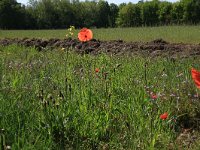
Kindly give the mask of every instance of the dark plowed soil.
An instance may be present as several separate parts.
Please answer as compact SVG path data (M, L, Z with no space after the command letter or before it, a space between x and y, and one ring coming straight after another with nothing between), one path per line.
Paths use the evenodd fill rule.
M38 49L38 51L53 49L58 48L65 48L70 49L82 54L96 54L105 53L114 55L131 54L135 55L139 54L146 55L153 57L160 56L169 56L175 58L182 58L192 56L199 56L200 54L200 45L179 43L169 43L161 39L159 39L149 42L125 42L121 40L109 41L101 41L94 39L88 42L81 42L75 39L67 38L69 39L50 39L48 40L32 38L32 39L27 38L21 39L15 38L17 39L0 39L0 45L7 46L7 45L16 44L25 46L30 47L34 47Z

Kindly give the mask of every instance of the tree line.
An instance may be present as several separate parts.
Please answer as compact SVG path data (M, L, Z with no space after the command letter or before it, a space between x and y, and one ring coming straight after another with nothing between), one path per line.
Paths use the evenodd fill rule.
M124 3L117 5L113 3L109 4L107 1L99 0L87 1L83 2L78 0L29 0L29 2L26 6L19 3L15 0L0 0L0 29L51 29L66 28L73 24L76 27L94 27L98 28L105 27L103 28L112 27L124 27L147 26L167 25L174 24L198 24L200 21L200 0L180 0L179 2L171 3L171 2L155 0L149 1L140 0L137 4L129 3L128 4Z

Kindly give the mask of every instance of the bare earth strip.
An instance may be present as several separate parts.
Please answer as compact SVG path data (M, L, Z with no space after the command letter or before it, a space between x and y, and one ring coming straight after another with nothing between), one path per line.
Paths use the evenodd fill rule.
M76 39L70 39L72 38L64 39L51 39L43 40L45 39L27 38L21 39L17 38L11 39L3 38L5 39L0 39L0 45L5 46L15 44L28 47L34 47L38 49L38 51L53 49L58 48L64 48L73 50L78 53L83 54L92 54L96 55L102 53L104 53L112 55L122 55L126 54L131 55L147 55L151 57L163 56L165 57L166 56L172 58L183 58L193 56L199 56L200 54L200 45L198 44L173 43L169 43L161 39L159 39L149 42L125 42L121 40L107 41L101 41L94 39L88 42L81 42Z

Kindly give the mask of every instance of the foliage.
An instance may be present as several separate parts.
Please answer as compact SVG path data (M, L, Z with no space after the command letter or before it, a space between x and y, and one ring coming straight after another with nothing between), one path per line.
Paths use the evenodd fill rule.
M17 47L13 45L8 47L0 47L1 56L0 63L1 72L0 73L1 80L0 93L0 146L4 148L11 146L12 149L139 149L164 149L168 146L176 148L176 138L181 129L179 125L181 119L187 119L185 123L193 121L192 118L199 118L199 102L195 96L198 92L191 78L190 71L191 66L199 69L200 59L196 59L190 58L173 61L167 58L143 58L138 56L132 57L128 56L120 57L115 57L103 55L95 56L86 55L82 56L73 53L69 50L63 51L58 48L53 51L39 52L32 48ZM160 119L161 115L167 111L167 118ZM192 141L190 147L196 145Z
M141 13L140 6L138 5L134 5L131 3L128 4L123 7L122 8L119 12L118 25L122 27L140 26L141 24Z
M141 16L143 25L151 26L158 25L159 23L158 18L159 2L158 0L154 0L152 1L148 1L142 4L141 9Z
M74 36L74 32L75 28L74 26L70 26L67 30L66 38L72 38Z
M85 2L77 0L69 1L71 0L29 0L29 4L26 6L20 4L15 1L17 0L0 0L0 28L5 29L22 29L20 28L28 29L39 29L62 28L68 28L71 24L79 28L86 27L113 27L120 26L124 27L143 26L152 26L174 24L198 24L200 21L200 0L182 0L178 2L174 3L163 1L156 0L148 1L140 1L136 4L130 3L123 3L118 6L112 3L108 5L108 2L103 0L95 1L85 1Z
M110 7L108 3L108 2L101 0L100 0L97 5L98 10L97 19L98 17L97 23L97 27L108 27L109 25L109 17L111 17L110 14Z
M162 2L159 6L159 11L158 12L160 24L166 25L170 24L170 23L172 19L171 20L171 15L172 5L173 7L172 3L168 2Z
M17 0L1 0L0 3L0 28L6 29L23 28L25 27L24 22L25 24L25 9L24 5L22 8L20 4L15 1Z
M183 16L183 20L187 23L193 24L195 23L199 23L200 19L199 13L200 11L200 1L198 0L182 0L181 2L183 6L184 13Z
M117 5L113 3L111 3L110 6L110 10L109 23L110 28L111 27L115 27L116 25L116 20L118 16L119 9Z
M173 24L180 24L184 22L183 17L184 12L182 3L178 2L177 2L172 5L171 18L172 19L171 22Z

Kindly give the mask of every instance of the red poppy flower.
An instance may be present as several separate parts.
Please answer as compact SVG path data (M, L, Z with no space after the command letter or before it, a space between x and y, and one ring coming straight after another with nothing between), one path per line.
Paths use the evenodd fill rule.
M160 115L160 119L165 120L168 118L168 113L166 111L165 113Z
M101 70L98 68L96 68L95 71L97 73Z
M151 99L155 99L154 100L158 98L157 95L153 94L150 95Z
M200 72L196 70L193 68L191 70L192 77L198 89L199 88L200 90Z
M91 30L86 28L83 28L83 30L82 28L78 34L78 39L82 42L90 41L93 37L93 34Z

